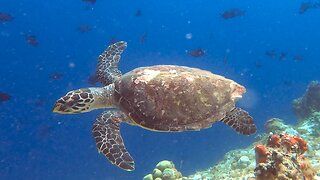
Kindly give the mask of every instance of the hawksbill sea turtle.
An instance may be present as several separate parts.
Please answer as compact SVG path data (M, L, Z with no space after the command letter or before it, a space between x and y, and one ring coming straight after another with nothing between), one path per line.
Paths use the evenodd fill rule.
M244 135L250 135L256 133L256 127L252 118L247 112L235 106L235 101L240 98L246 90L243 86L231 80L204 70L182 66L168 65L159 65L137 68L123 75L118 69L118 65L122 52L127 48L127 42L121 41L111 45L99 56L96 73L103 87L93 87L80 89L71 91L56 101L53 108L53 112L64 114L73 114L87 112L95 109L106 108L114 108L105 111L98 117L93 125L92 132L98 151L104 155L111 163L125 170L130 171L134 170L134 160L126 149L120 133L120 123L125 122L131 125L138 126L152 131L165 132L197 131L202 129L211 127L214 122L223 122L232 128L237 132Z

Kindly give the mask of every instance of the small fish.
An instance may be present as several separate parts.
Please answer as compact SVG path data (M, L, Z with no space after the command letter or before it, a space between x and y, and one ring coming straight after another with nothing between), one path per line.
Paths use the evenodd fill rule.
M203 49L199 48L195 49L194 49L190 51L189 52L188 54L194 57L200 57L204 55L205 55L205 51Z
M230 49L226 49L225 54L223 59L223 63L226 64L228 64L229 59L228 58L229 52L230 54Z
M11 99L11 96L8 94L4 92L0 92L0 102L2 102L7 101Z
M243 16L245 15L245 11L235 8L233 9L227 10L225 11L221 14L222 18L227 19L235 18L236 17Z
M50 75L49 78L53 80L60 80L63 76L63 74L59 73L54 73Z
M287 55L286 54L285 52L281 52L279 55L279 60L285 60Z
M41 126L37 128L37 132L38 138L42 140L46 140L52 133L53 129L53 127L48 125L43 125L45 126Z
M299 14L303 14L304 13L311 8L311 3L307 2L309 3L304 2L302 3L301 4L299 10Z
M12 15L11 17L11 15L6 13L0 12L0 22L4 22L3 23L11 21L14 19Z
M36 99L34 102L35 106L38 107L43 107L46 103L45 99Z
M255 67L259 69L260 68L262 67L262 64L260 60L257 60L255 63Z
M143 44L145 43L147 37L147 33L143 33L140 38L140 43Z
M304 57L301 55L298 54L294 56L293 59L295 61L300 61L304 60Z
M26 42L32 46L35 47L37 47L39 43L36 36L34 35L27 35L26 38Z
M89 77L87 82L89 83L87 84L93 85L97 85L95 84L99 82L98 76L97 76L94 74Z
M277 56L277 54L275 50L269 50L265 52L265 55L272 59L275 59Z
M142 12L139 8L135 13L135 16L138 17L142 16Z
M81 0L84 2L94 4L96 3L96 0Z
M309 10L312 9L316 8L320 8L320 2L316 3L308 2L305 2L301 3L299 10L299 14L303 14Z
M82 33L88 32L92 30L92 27L88 25L82 25L78 27L78 31Z

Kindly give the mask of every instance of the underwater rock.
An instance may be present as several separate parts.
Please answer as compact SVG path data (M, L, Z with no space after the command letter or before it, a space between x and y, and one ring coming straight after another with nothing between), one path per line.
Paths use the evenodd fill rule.
M277 134L283 131L285 131L289 134L293 134L296 135L299 133L290 126L289 125L285 125L282 119L276 118L272 118L270 119L266 122L264 126L267 133L268 133L272 132Z
M241 156L239 160L238 159L239 168L243 168L249 165L250 165L250 159L246 156Z
M259 139L247 148L234 150L227 153L222 160L206 170L198 172L192 175L188 176L188 179L195 180L209 179L253 180L271 180L290 179L299 178L296 180L302 180L301 176L304 176L304 180L320 180L320 112L315 112L310 115L309 118L299 122L296 126L284 124L284 120L273 118L266 123L270 132L261 134L259 134ZM273 170L271 161L277 162L279 170L275 169L280 173L277 178L274 175L268 179L267 177L261 177L262 175L258 178L259 170L266 174L268 172ZM246 161L248 157L250 164L245 167L242 165L243 159ZM282 174L288 171L291 167L290 174ZM287 133L282 132L279 130L283 130ZM247 158L240 158L246 156Z
M256 158L257 164L255 170L256 179L259 180L279 179L287 180L294 179L298 180L303 179L314 179L316 172L312 167L309 161L306 157L302 155L308 150L307 143L304 139L299 136L292 136L287 134L283 132L284 133L278 134L271 134L268 139L267 145L265 146L261 144L256 145L255 149L256 153Z
M299 133L305 135L307 137L319 137L320 135L320 112L316 112L307 118L303 120L305 121L300 122L300 123L297 128L296 128Z
M308 86L308 87L305 93L302 97L299 98L294 100L292 104L293 105L293 109L296 114L300 119L304 119L308 117L314 112L320 112L320 82L318 81L312 81Z
M157 164L152 174L149 174L144 177L143 180L183 180L182 174L175 168L175 166L172 161L164 160Z

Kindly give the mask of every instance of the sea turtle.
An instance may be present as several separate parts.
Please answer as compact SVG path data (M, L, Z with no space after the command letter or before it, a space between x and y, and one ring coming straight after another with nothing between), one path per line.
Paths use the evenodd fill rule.
M246 90L243 86L231 80L204 70L182 66L168 65L159 65L137 68L123 75L118 69L118 64L121 54L127 46L127 42L121 41L111 45L99 56L96 73L103 87L96 87L84 88L68 92L66 95L57 100L52 111L63 114L71 114L87 112L95 109L106 108L116 108L119 110L106 110L97 118L93 126L92 131L98 151L108 158L111 163L125 170L129 171L134 170L134 160L126 149L120 133L120 123L123 122L150 130L161 132L178 132L190 130L199 130L211 127L213 123L218 121L223 122L232 128L237 132L244 135L249 135L256 132L256 127L251 116L245 111L235 106L235 101L240 98Z

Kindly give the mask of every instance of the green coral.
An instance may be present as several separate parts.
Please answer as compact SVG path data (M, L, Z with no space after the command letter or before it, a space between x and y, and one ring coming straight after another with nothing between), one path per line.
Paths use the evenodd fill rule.
M144 176L143 180L153 180L153 178L152 174L147 174L149 175Z
M167 168L175 168L173 162L166 160L164 160L160 162L156 165L156 168L160 170L161 171L163 171Z
M156 166L152 173L153 174L149 174L144 177L143 180L177 180L182 179L182 174L178 171L177 171L173 162L166 160L162 160L164 161L159 162Z
M157 177L161 178L162 176L162 171L156 168L153 170L153 178L159 178Z

